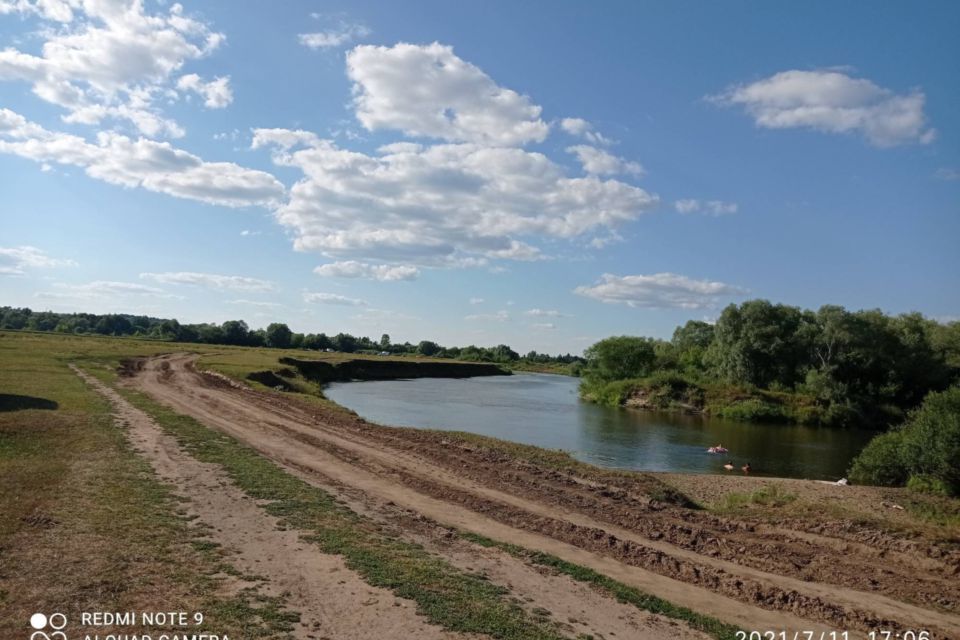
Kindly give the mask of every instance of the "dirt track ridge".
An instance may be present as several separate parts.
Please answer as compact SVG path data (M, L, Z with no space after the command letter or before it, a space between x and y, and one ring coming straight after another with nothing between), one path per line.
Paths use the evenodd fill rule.
M945 637L960 637L958 570L954 557L933 558L905 549L887 553L865 545L782 527L763 527L650 501L638 487L619 486L514 461L498 460L480 452L445 446L435 433L418 436L289 400L281 395L254 391L194 370L195 356L179 354L146 360L129 382L172 408L243 441L271 459L320 485L344 484L364 493L371 501L396 504L442 524L551 553L682 605L749 629L771 630L903 628L935 628Z

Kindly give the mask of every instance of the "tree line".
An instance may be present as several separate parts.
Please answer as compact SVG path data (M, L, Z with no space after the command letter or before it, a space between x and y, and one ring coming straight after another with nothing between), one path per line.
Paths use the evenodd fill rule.
M348 353L404 355L419 355L468 361L565 367L582 363L582 358L569 354L555 356L531 351L523 356L504 343L493 347L445 347L433 341L393 343L388 334L383 334L378 341L341 332L330 336L323 333L294 333L285 323L271 323L266 328L252 329L242 320L229 320L220 324L210 323L182 324L175 319L163 319L140 315L121 314L60 313L0 306L0 329L25 330L77 334L96 334L108 336L127 336L166 341L287 349L330 350Z
M960 380L960 322L941 323L917 313L890 316L878 310L849 311L840 306L827 305L816 311L760 300L727 306L714 324L693 320L675 329L671 340L629 336L610 337L585 350L583 395L621 402L630 394L643 394L702 408L713 400L732 417L787 417L820 424L884 427L900 421L932 391L942 391Z

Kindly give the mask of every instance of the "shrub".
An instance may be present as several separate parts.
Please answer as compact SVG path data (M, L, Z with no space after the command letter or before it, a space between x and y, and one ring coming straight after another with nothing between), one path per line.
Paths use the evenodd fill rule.
M802 424L822 424L824 421L824 412L821 407L814 405L802 405L795 408L793 412L793 416L796 421Z
M858 482L890 486L903 486L910 477L915 487L937 489L953 495L960 495L960 386L945 391L930 393L919 409L911 413L906 423L898 430L875 437L855 460L850 472L850 478Z
M732 420L762 422L785 422L790 418L781 406L763 401L755 398L738 401L720 408L716 410L716 415Z
M899 431L892 431L874 437L854 460L849 475L850 479L856 483L885 486L902 486L906 481L909 475L902 455L903 433Z
M581 378L580 389L580 395L584 398L602 405L614 407L621 406L634 390L641 386L641 380L620 380L609 382L588 378Z
M702 407L704 400L704 391L699 386L680 374L669 372L657 372L642 381L642 386L647 392L652 403L665 408L678 403L692 405L696 407Z
M922 493L941 495L949 495L950 492L948 486L942 481L937 478L927 475L919 474L910 476L907 482L907 488L917 492Z
M782 507L796 500L798 495L786 490L782 485L766 485L750 494L736 492L727 494L720 506L720 510L736 510L751 505L757 505L773 507Z
M919 409L912 412L904 429L904 455L912 475L927 475L942 482L948 489L951 494L960 495L960 387L954 387L942 392L929 394Z

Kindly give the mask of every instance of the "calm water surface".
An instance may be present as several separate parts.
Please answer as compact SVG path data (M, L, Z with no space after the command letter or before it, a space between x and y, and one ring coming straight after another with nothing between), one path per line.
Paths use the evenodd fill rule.
M748 461L758 474L817 479L837 479L845 475L851 460L874 434L867 431L829 429L788 425L744 423L691 416L602 407L578 401L578 379L563 376L535 374L457 379L425 379L337 383L328 386L326 396L366 418L380 424L465 431L552 449L563 449L584 462L606 467L662 471L695 472L723 472L722 465L730 459L739 467ZM705 449L721 442L731 453L711 456Z

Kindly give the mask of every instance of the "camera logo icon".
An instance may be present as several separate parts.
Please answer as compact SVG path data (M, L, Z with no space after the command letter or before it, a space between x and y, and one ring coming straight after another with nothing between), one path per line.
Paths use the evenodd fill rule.
M67 619L65 615L61 613L54 613L48 616L42 613L35 613L30 618L30 627L35 630L30 635L30 640L69 640L63 630L67 624Z

